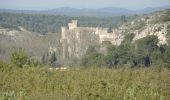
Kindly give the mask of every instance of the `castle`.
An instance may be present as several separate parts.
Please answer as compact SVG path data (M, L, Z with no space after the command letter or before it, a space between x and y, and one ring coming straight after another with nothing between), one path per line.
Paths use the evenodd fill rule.
M71 57L76 57L78 58L84 55L89 46L95 45L96 44L100 44L104 41L110 41L112 44L119 45L121 42L122 35L118 33L114 30L112 30L112 28L110 33L108 28L102 28L96 27L98 28L88 27L78 27L78 21L76 20L72 20L72 22L67 24L69 25L66 27L61 27L61 37L60 41L62 46L62 55L63 59L69 59Z

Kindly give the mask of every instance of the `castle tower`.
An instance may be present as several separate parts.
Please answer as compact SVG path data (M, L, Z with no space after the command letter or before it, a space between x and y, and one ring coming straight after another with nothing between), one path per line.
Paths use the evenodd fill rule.
M61 38L64 39L66 38L66 29L67 31L66 27L61 27Z
M70 23L68 23L69 30L71 30L77 28L77 22L79 21L75 20L71 20L73 21Z

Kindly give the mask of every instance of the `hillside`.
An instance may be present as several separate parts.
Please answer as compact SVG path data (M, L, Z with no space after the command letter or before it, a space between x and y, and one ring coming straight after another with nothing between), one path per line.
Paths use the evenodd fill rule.
M167 35L170 29L170 19L169 14L170 16L170 10L163 10L165 11L150 13L152 14L148 14L141 16L138 17L132 21L125 24L120 27L119 26L119 30L121 30L121 33L124 34L133 34L135 35L133 39L133 41L140 39L149 35L153 35L157 36L159 40L159 44L167 44L167 39L168 41Z
M120 24L124 23L124 19L123 18L125 17L126 21L130 21L136 16L128 16L130 17L123 16L118 16L106 18L88 17L87 16L77 17L72 17L61 15L44 15L26 14L8 13L0 13L0 26L6 28L22 26L23 27L29 31L45 35L46 34L49 32L54 33L59 33L62 26L67 26L67 22L68 23L73 19L79 20L79 26L86 27L107 27L105 28L117 27L117 25L122 25Z
M104 66L113 67L115 68L124 66L125 67L139 67L146 66L144 67L155 66L169 66L170 62L169 63L170 59L169 57L170 53L170 49L169 45L170 41L170 19L169 14L170 16L170 10L165 10L160 12L156 12L137 17L133 20L124 24L117 28L112 29L112 31L118 35L123 35L115 39L115 40L120 42L119 45L112 45L108 42L112 42L109 40L107 41L102 44L98 50L97 47L95 47L89 48L82 60L81 63L86 66L100 66L100 67Z
M135 14L139 14L139 15L151 13L157 11L165 10L166 9L170 8L169 6L163 6L161 7L151 7L135 10L131 10L123 8L115 7L109 7L94 9L80 9L68 7L57 8L55 9L39 11L29 10L18 10L2 9L1 8L0 13L16 13L33 14L38 14L55 15L65 15L73 17L85 16L92 17L108 17L119 16L126 15L130 16Z
M169 43L169 38L170 22L169 14L170 16L170 10L163 10L165 11L156 12L140 16L130 17L128 21L123 16L121 19L121 24L119 23L115 24L115 18L96 18L80 17L78 25L81 27L102 27L106 26L108 27L114 25L118 26L110 30L116 33L114 34L119 34L121 38L116 37L114 41L122 42L120 46L116 46L115 48L113 44L110 48L112 50L111 52L107 51L106 47L98 46L96 51L100 51L91 53L96 55L91 57L97 57L99 58L91 58L92 60L91 64L94 64L101 60L101 64L98 66L117 66L129 64L134 66L137 62L135 58L141 58L137 60L142 61L140 66L144 64L145 61L148 56L143 52L142 52L138 53L138 49L142 49L137 46L143 44L145 48L145 44L149 52L149 64L150 66L151 55L154 51L158 53L161 46L165 51L163 55L168 55L163 58L166 64L170 62L164 59L170 59L165 57L169 56L168 47L163 45ZM72 59L62 60L62 50L63 46L61 44L61 32L55 32L57 31L51 32L50 26L45 30L47 35L41 35L38 33L34 29L27 30L33 27L32 24L27 23L36 23L35 26L42 25L38 30L45 29L44 27L50 25L55 29L59 29L63 26L68 26L64 23L69 22L69 17L65 16L66 20L62 21L59 20L64 18L61 16L57 16L29 15L24 15L20 16L22 14L1 14L1 22L7 22L8 24L1 24L0 33L0 59L9 61L9 54L13 51L18 50L18 48L22 48L26 50L30 56L32 56L42 61L42 59L48 60L50 55L54 52L56 52L57 60L62 64L70 62L70 64L77 64L82 59L77 59L73 56L70 58ZM148 49L148 45L145 41L150 41L150 40L154 41L153 44L149 44L149 45L154 46L151 51ZM113 60L113 58L106 58L109 57L114 57L109 55L105 53L112 53L119 56L118 58ZM91 55L86 54L84 61L82 63L88 64L89 58L87 58ZM43 27L45 21L42 19L46 19L51 18ZM105 52L103 56L103 52L100 54L102 47ZM18 22L20 19L24 20L28 18L29 20ZM48 22L53 21L54 26ZM96 47L89 49L95 51ZM143 56L135 55L138 54L147 56ZM125 43L129 44L126 46L123 44ZM129 52L123 52L129 49ZM76 54L75 50L71 51ZM54 27L55 25L59 25L58 27ZM92 61L96 59L97 61L94 62ZM52 20L53 18L58 21ZM26 24L27 28L24 28ZM156 41L158 36L158 42ZM30 30L34 30L35 31L30 31ZM135 54L131 54L132 53L137 53ZM86 47L88 46L83 46Z
M19 48L23 48L29 55L35 57L37 59L41 60L41 57L49 52L49 48L52 47L57 46L57 37L59 37L60 36L56 33L57 34L50 34L46 36L40 35L36 33L30 32L25 29L21 27L17 28L20 30L18 30L11 28L2 28L1 26L0 31L0 59L3 60L9 61L9 54L14 51L18 50Z
M116 24L116 27L110 28L104 28L97 25L103 24L106 26L113 22L106 23L115 19L97 19L91 23L89 22L94 18L83 20L78 23L76 19L64 26L61 21L55 23L60 26L61 24L61 32L56 32L46 31L45 35L35 32L38 30L29 30L32 26L25 28L25 23L27 27L30 20L25 21L21 24L18 19L18 15L22 19L34 19L40 22L37 24L43 23L43 16L32 15L10 14L6 18L7 14L2 14L1 22L8 22L8 24L4 24L0 23L0 78L1 76L0 85L0 99L5 100L57 100L55 99L64 100L74 100L79 99L98 100L110 100L115 99L126 100L169 100L170 96L170 89L169 85L170 81L170 37L170 9L159 12L156 12L140 16L130 17L131 19L127 21L125 16L122 17L121 22ZM53 16L52 18L59 20L64 18ZM50 16L44 16L46 20ZM43 29L44 25L43 27L39 28L39 30ZM35 21L30 23L36 23ZM14 24L19 22L20 24ZM93 26L87 26L89 25L95 25Z

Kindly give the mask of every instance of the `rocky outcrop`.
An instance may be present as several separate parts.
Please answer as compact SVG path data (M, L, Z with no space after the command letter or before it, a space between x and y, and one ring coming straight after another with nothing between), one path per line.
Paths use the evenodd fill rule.
M61 29L61 33L55 34L41 35L37 35L34 33L28 31L21 27L18 27L18 31L17 29L4 28L0 27L0 59L5 59L2 57L6 57L9 53L17 48L23 48L28 51L28 53L32 56L41 57L44 55L48 55L52 53L52 52L56 52L58 58L57 59L64 62L68 60L69 59L77 58L78 59L82 57L85 54L88 47L100 44L105 41L109 41L113 44L116 45L120 45L124 38L127 34L134 34L133 42L134 44L136 40L140 39L149 35L154 35L158 37L159 41L158 45L163 44L167 44L167 39L168 30L170 30L170 22L169 18L170 10L165 10L165 11L149 14L137 17L137 18L130 22L128 22L120 26L116 29L112 29L97 27L79 27L76 20L74 20L70 23L68 23L68 27L62 27Z
M97 28L87 27L78 27L77 25L77 21L75 20L68 24L68 27L62 27L61 35L61 39L60 39L62 47L62 56L64 59L76 56L76 57L80 57L84 55L87 49L90 45L96 44L100 44L104 41L109 41L113 44L116 45L120 45L124 38L126 34L134 34L133 43L137 40L145 37L149 35L153 35L157 36L159 41L158 44L159 45L163 44L167 44L167 36L168 32L167 31L170 24L168 21L165 21L161 20L163 16L164 17L169 16L169 10L165 10L165 11L153 13L151 14L140 16L135 19L131 22L126 23L118 28L116 29L111 29L109 33L108 29L109 30L108 28L103 28L95 27Z
M58 34L50 34L46 36L41 36L34 33L28 31L23 28L21 29L23 30L18 30L14 29L6 28L1 27L0 30L0 60L4 60L9 61L9 56L11 52L18 50L18 48L23 48L29 55L38 59L41 60L41 59L43 55L47 55L47 53L49 53L53 50L55 49L52 48L57 48L54 50L58 53L58 48L60 48L57 40L60 40L55 38L59 37L56 35Z
M78 27L77 25L77 21L73 20L72 23L68 23L68 27L62 27L61 30L61 37L60 41L62 45L62 58L65 59L74 58L72 57L81 58L85 53L89 46L94 46L92 45L100 44L104 41L109 41L113 44L118 45L120 45L122 40L123 40L123 35L121 35L118 31L114 30L111 30L111 32L107 31L110 29L106 28L102 28L96 27L97 28L87 27Z
M135 36L133 40L133 42L134 42L139 39L140 39L149 35L153 35L157 36L159 41L158 44L159 45L163 44L167 44L167 36L170 24L170 20L167 19L170 17L168 17L170 13L170 10L166 10L161 12L156 12L154 13L141 16L135 19L131 22L125 24L120 27L119 26L119 30L120 30L122 34L127 34L131 33L135 34Z
M157 36L159 41L158 44L159 45L163 44L167 44L167 26L169 25L165 24L158 24L152 25L154 24L150 24L144 27L146 28L140 32L136 32L135 35L134 39L133 40L135 41L144 37L148 36L149 35L153 35Z

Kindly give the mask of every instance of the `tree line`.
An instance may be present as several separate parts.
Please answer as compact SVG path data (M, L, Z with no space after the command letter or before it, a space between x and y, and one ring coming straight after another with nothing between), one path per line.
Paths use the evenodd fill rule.
M109 42L104 42L103 45L104 46L107 48L107 53L105 54L99 52L97 47L89 47L89 48L86 53L86 54L81 60L81 65L86 67L93 66L101 67L103 66L112 68L127 67L133 68L136 67L148 67L152 66L163 67L170 67L170 46L168 45L156 45L158 44L158 40L157 36L148 36L138 40L134 43L131 43L134 36L134 34L127 34L125 38L121 45L117 46L113 45ZM168 40L168 44L170 44L170 40ZM170 33L169 32L168 37L170 37Z
M124 23L125 22L132 20L135 16L128 17L124 16L118 16L107 18L89 17L72 17L61 15L43 15L25 14L20 14L4 13L0 13L0 27L12 28L19 29L16 27L21 26L28 30L32 32L34 32L42 34L46 34L49 32L55 33L60 32L61 25L62 26L67 26L67 23L71 22L69 21L73 19L74 19L78 20L78 24L79 26L88 27L101 27L110 28L115 27L119 25Z

